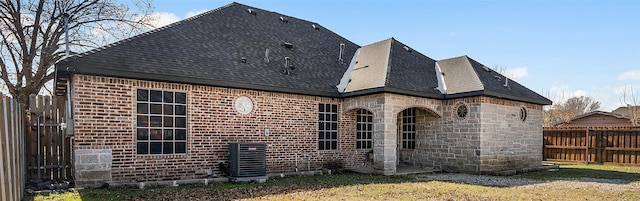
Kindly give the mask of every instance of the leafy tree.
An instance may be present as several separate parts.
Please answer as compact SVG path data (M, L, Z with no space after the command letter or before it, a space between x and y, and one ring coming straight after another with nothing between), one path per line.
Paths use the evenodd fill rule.
M570 98L565 101L552 105L550 109L544 111L544 126L552 126L558 123L565 122L569 122L571 119L573 117L597 110L600 108L600 102L590 97L584 96L579 96Z
M63 21L63 15L68 13L69 42L74 51L82 51L97 47L104 44L108 41L144 31L147 23L150 19L148 14L151 10L150 0L134 0L128 4L121 3L115 0L2 0L0 4L0 35L2 39L0 46L0 78L10 94L26 107L28 107L29 95L38 93L46 83L54 78L53 65L65 56L65 29Z

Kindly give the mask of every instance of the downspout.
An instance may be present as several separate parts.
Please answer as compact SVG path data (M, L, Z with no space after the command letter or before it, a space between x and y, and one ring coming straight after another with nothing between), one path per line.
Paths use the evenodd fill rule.
M62 150L65 150L65 141L67 136L71 136L69 148L73 149L74 120L73 119L71 93L71 87L72 81L71 83L72 73L69 77L67 80L66 91L67 91L66 104L65 120L66 126L65 124L64 132L62 132ZM68 58L70 54L69 45L69 15L66 11L63 15L64 24L65 32L65 58ZM66 165L65 154L62 154L62 161L64 165L63 177L67 177L66 173L67 163ZM75 161L74 160L74 155L75 154L71 153L71 162ZM72 170L70 171L73 175L73 165L71 165ZM67 70L70 74L68 67L67 66Z

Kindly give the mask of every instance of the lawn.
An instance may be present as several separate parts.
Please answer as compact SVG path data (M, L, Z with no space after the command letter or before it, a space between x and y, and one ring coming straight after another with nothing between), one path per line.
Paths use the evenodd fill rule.
M25 198L29 200L235 200L239 199L256 200L640 200L640 167L629 167L594 165L562 164L560 170L552 172L546 171L529 173L522 175L506 177L493 177L489 179L522 180L532 180L535 184L504 187L477 185L446 181L424 180L418 179L428 175L419 175L396 177L355 174L323 175L299 177L273 178L262 184L252 183L197 185L144 189L88 189L57 194L41 195ZM582 178L596 178L585 183Z

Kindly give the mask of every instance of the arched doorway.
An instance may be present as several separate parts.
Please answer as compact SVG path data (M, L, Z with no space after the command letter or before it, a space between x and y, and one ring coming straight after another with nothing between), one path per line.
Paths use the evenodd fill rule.
M434 126L436 121L439 121L439 115L428 109L417 107L409 107L397 113L397 161L396 165L401 166L423 166L424 163L429 163L425 160L426 146L428 142L429 133L435 130Z

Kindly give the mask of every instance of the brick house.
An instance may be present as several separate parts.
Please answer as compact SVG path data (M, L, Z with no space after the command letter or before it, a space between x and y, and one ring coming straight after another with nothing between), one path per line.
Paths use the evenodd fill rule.
M129 182L204 178L207 169L220 174L217 164L227 160L229 142L267 142L267 172L276 173L323 168L326 164L339 163L346 168L369 167L382 174L393 175L399 164L473 173L478 173L540 166L542 158L542 106L551 104L549 100L466 56L440 60L431 59L393 38L367 45L360 46L316 23L236 3L231 4L158 29L65 59L56 64L56 93L69 99L73 116L68 129L74 138L73 147L76 185L81 186L99 185L105 182Z

